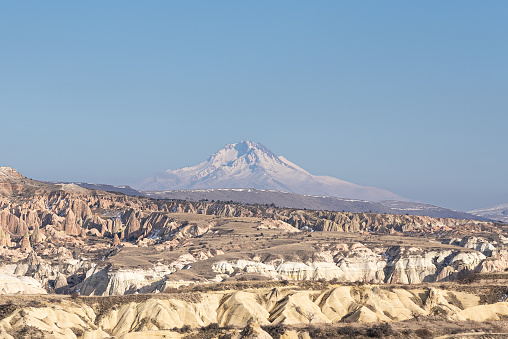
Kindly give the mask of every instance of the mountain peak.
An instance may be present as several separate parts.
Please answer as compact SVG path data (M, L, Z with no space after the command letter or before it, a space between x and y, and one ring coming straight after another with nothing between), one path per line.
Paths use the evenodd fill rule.
M244 140L239 142L231 144L228 144L220 151L225 150L233 149L238 152L238 156L240 157L246 154L251 150L257 150L264 153L275 156L275 154L265 146L263 144L250 141L251 140Z
M317 176L311 174L283 157L275 154L262 144L247 140L228 144L205 161L195 166L172 170L168 170L162 175L148 178L135 187L144 190L210 189L217 188L247 188L264 189L311 195L330 196L376 201L381 200L406 200L390 192L382 189L356 185L333 177Z

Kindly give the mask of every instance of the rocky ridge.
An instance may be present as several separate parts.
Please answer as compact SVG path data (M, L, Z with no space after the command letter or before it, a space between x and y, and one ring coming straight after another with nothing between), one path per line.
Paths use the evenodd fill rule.
M137 195L143 195L151 198L193 201L229 201L242 204L251 204L274 205L278 207L300 209L352 212L358 213L362 212L396 214L404 214L426 216L437 218L472 219L489 221L489 218L421 203L397 201L384 201L372 202L363 200L340 198L328 196L318 196L306 195L270 190L248 189L197 189L194 190L137 191ZM109 185L105 190L123 192L123 189L118 189Z
M208 329L230 334L233 338L247 338L253 333L245 327L255 327L258 337L273 338L267 331L273 332L269 326L279 326L279 335L285 334L284 338L298 338L307 331L306 326L331 326L354 322L367 323L394 323L408 321L423 321L427 318L438 317L449 322L484 321L497 321L508 316L508 302L487 302L475 293L429 287L415 288L386 288L369 285L356 286L332 286L326 289L313 290L285 288L235 290L169 294L149 298L113 299L108 303L103 299L61 299L48 305L45 299L22 306L11 305L0 316L0 337L5 338L16 338L29 328L33 334L45 337L50 334L52 338L113 338L153 337L157 338L182 337Z
M45 291L61 293L79 292L84 295L117 295L160 291L175 284L172 274L183 271L196 275L189 281L218 281L244 275L255 274L271 279L362 281L376 283L415 283L453 280L473 272L491 272L508 268L504 227L496 223L473 220L404 215L318 211L278 208L271 206L202 201L198 202L163 200L89 190L70 184L53 185L28 179L16 172L4 170L1 180L15 190L5 191L0 197L0 257L5 265L0 270L5 282L17 279L27 294L33 284L26 284L27 278L35 279ZM325 241L321 247L316 243L301 255L293 251L270 257L271 248L284 248L294 243L311 240L310 236L328 233L364 236L363 242ZM375 244L383 235L440 239L451 248L427 248L425 244L390 244ZM240 226L248 232L257 232L256 242L242 242L241 246L236 244L243 235ZM145 248L156 254L150 262L136 259ZM185 277L180 284L189 284ZM476 233L476 238L467 238Z
M508 222L508 204L500 204L502 205L497 205L492 207L473 210L468 212L471 214L486 218L488 218L492 220L497 220L503 222Z
M422 337L411 324L430 324L446 334L436 320L457 328L466 328L470 321L480 321L485 331L508 331L500 326L508 315L507 301L508 225L487 221L394 214L317 211L225 202L164 200L86 189L77 185L41 183L24 177L15 171L2 169L0 205L0 338L147 338L310 338L350 336Z

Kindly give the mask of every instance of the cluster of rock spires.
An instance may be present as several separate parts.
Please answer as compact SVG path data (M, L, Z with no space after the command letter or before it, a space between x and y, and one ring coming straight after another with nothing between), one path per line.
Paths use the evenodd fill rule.
M216 324L234 338L256 333L258 338L272 338L260 325L328 324L353 321L365 322L400 321L439 313L451 321L494 320L508 316L508 306L502 294L499 303L481 301L477 295L431 287L400 287L410 285L466 279L476 274L502 272L508 268L508 234L506 225L487 221L393 214L337 212L282 208L271 205L244 205L230 202L188 201L156 199L90 190L71 184L47 184L28 179L13 170L0 168L0 295L56 294L90 296L123 296L156 292L141 300L135 299L106 310L91 299L67 299L50 306L34 305L0 313L0 338L19 337L28 326L58 338L99 338L144 335L177 335L174 329L188 326L195 328ZM236 291L214 291L170 294L176 289L246 280L251 278L280 283L279 288ZM332 282L333 286L318 291L296 290L284 287L288 281ZM286 338L300 338L305 332L286 330Z
M343 244L331 246L315 253L314 259L303 262L294 262L266 263L256 261L240 260L231 262L223 261L218 262L212 267L215 272L228 275L238 270L250 273L262 274L275 279L308 280L320 280L350 282L359 282L395 284L418 284L424 282L451 281L466 277L473 272L490 272L505 269L508 265L508 253L504 251L490 258L479 252L463 252L451 250L444 250L426 251L420 248L409 248L393 247L385 248L379 247L371 249L358 242L350 246Z
M388 246L367 247L361 244L337 244L317 249L313 259L296 261L280 258L274 261L220 261L210 264L209 270L218 274L216 279L224 279L236 272L261 274L271 279L318 279L394 283L414 283L451 280L469 272L502 270L508 266L502 235L494 245L485 240L471 240L469 234L487 232L496 234L500 231L496 223L473 220L401 215L316 211L277 208L272 206L247 205L219 202L196 202L157 200L89 190L70 184L50 185L26 179L14 171L12 176L3 176L3 182L10 182L10 191L0 196L0 254L11 261L0 270L6 279L20 278L19 290L37 288L63 293L73 291L86 295L113 295L161 290L166 286L166 275L198 261L220 256L224 252L219 249L189 252L169 263L139 268L115 268L100 262L123 247L153 246L158 251L172 250L184 241L217 231L215 220L200 224L177 221L172 217L175 213L211 215L217 218L259 218L261 226L274 228L284 232L351 232L369 235L383 234L436 237L448 239L457 238L464 240L452 244L476 251L451 250L431 251L422 249ZM80 255L78 249L87 252L87 256ZM12 291L3 284L4 293Z

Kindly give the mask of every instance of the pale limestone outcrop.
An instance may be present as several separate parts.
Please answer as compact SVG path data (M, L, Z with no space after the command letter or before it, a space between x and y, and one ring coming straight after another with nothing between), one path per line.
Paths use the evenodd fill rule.
M447 299L446 299L442 290L431 288L425 301L423 309L427 311L431 314L435 313L440 314L445 314L450 320L459 321L463 321L468 319L461 315L461 309L453 304L448 303Z
M224 300L217 310L217 323L221 326L231 325L236 326L244 326L251 322L255 322L262 325L270 324L268 320L270 313L258 303L256 294L239 291L230 295L226 298Z
M442 268L442 270L437 277L435 281L447 281L454 280L460 277L460 276L464 277L472 273L481 271L481 265L486 259L485 255L479 252L470 252L466 253L462 252L454 256L451 260L448 265Z
M388 283L397 283L412 284L424 282L455 280L459 275L466 275L472 272L478 271L480 263L486 258L482 253L476 252L455 252L450 250L440 251L424 251L418 248L410 248L401 253L403 249L397 249L396 254L387 252L388 258L386 271L389 273L384 281Z
M168 266L173 271L181 270L182 269L188 265L197 261L195 257L191 254L190 253L186 253L181 255L175 260L171 262Z
M301 232L299 229L293 226L288 223L281 220L277 220L265 219L258 225L257 229L276 229L291 233L296 233Z
M332 280L356 282L417 284L422 282L447 281L463 277L473 272L486 271L490 267L494 269L508 265L505 256L499 257L497 262L490 261L491 265L485 264L486 257L482 253L474 251L466 252L459 252L450 250L436 251L429 251L418 248L407 248L393 247L386 250L376 249L372 250L359 243L348 246L338 246L332 251L317 252L312 255L312 260L306 263L300 262L281 262L275 265L253 260L219 261L214 263L211 268L213 272L225 275L231 275L249 273L261 274L274 279L307 280Z
M80 294L85 295L97 295L102 296L119 295L137 293L151 293L164 290L165 276L172 273L169 267L161 264L157 264L150 268L142 269L118 269L113 270L108 266L95 266L88 270L84 281L77 286Z
M142 303L130 303L110 312L99 321L100 327L116 336L131 332L137 329L142 330L169 330L175 327L181 328L185 325L193 327L199 327L207 325L216 321L217 315L216 311L219 306L220 299L220 295L206 295L200 303L193 303L175 299L165 300L151 299Z
M221 261L214 263L212 266L212 271L216 273L227 274L229 275L230 274L234 273L234 270L233 265L225 261Z
M233 267L241 270L247 273L255 273L273 277L277 275L274 265L266 264L256 261L242 260L238 260Z
M310 300L308 293L302 292L296 292L288 295L280 301L276 303L271 312L269 320L274 324L304 324L329 323L331 322L321 311L318 305Z
M440 258L444 257L436 252L426 252L418 251L418 249L411 248L408 252L393 260L389 260L387 264L390 273L386 278L388 283L396 283L411 284L420 283L426 281L435 281L435 274L438 268L434 263L434 258Z
M350 306L355 304L355 301L351 295L351 288L347 286L344 286L333 289L331 292L327 292L328 296L323 294L316 300L316 304L320 306L322 313L332 322L338 322L345 316L350 312Z
M480 252L489 257L498 250L495 245L485 239L473 236L466 236L461 239L453 238L442 242L445 244L448 244L472 249Z
M468 308L460 311L458 315L460 317L468 320L481 321L485 321L500 320L505 319L508 312L508 303L504 302L498 302L498 303L487 305L480 305Z
M278 265L275 270L280 277L284 279L301 280L316 280L323 279L330 280L336 278L341 278L343 275L343 271L333 263L324 263L320 262L307 264L296 262L286 262Z
M267 295L266 290L197 293L190 297L184 297L167 295L160 299L154 297L144 301L136 302L132 301L102 310L100 320L92 307L77 301L65 301L52 305L43 304L33 307L25 307L17 309L0 321L0 333L13 336L28 325L52 335L56 338L76 338L75 330L84 331L84 338L104 337L108 334L118 337L129 338L138 338L161 334L174 335L171 329L186 326L197 328L216 323L222 326L234 325L242 327L249 323L252 328L265 324L319 324L336 323L341 321L376 322L402 321L423 316L439 314L446 321L485 321L498 320L508 316L508 303L480 304L480 298L472 294L431 288L402 289L398 288L386 289L376 286L362 285L364 286L340 286L330 290L310 291L272 290ZM316 292L320 293L315 301L310 296Z
M247 273L252 273L261 274L271 278L299 280L316 280L323 279L330 280L334 278L338 278L343 276L343 272L332 262L318 262L306 264L298 262L283 262L276 266L255 261L245 260L238 260L232 263L224 261L217 262L212 265L212 270L217 273L226 274L230 275L234 273L235 269Z
M370 249L359 243L355 243L349 249L347 246L337 253L334 259L337 263L338 267L342 273L338 278L342 281L359 281L375 283L383 282L385 278L384 268L386 265L386 259L381 255L376 253Z
M235 272L235 269L242 271L246 273L253 273L265 275L265 276L274 278L278 276L278 274L274 265L266 264L262 263L258 261L246 260L238 260L230 264L229 262L223 261L218 262L212 265L212 270L217 273L226 274L231 274Z
M41 286L40 282L33 278L25 276L13 274L4 270L0 269L0 295L5 294L47 294L46 290Z
M502 250L495 253L490 257L484 260L480 265L478 271L482 273L494 272L505 271L508 267L508 250Z
M12 265L0 265L0 295L3 294L47 294L46 290L42 287L40 282L35 279L31 277L27 277L16 273L16 265L10 264Z
M69 254L69 250L64 247L60 247L56 253L60 258L59 263L52 263L46 260L42 260L34 251L30 252L24 259L19 261L15 264L11 265L13 268L12 273L19 276L31 277L37 280L43 288L47 288L49 291L55 288L56 281L60 279L60 284L63 284L67 277L71 276L79 270L88 269L92 263L86 260L73 259ZM68 290L66 289L60 289L59 294Z
M396 320L398 321L410 319L417 315L423 315L427 313L414 302L414 294L402 289L395 289L391 291L383 291L376 287L370 288L337 287L330 292L321 295L316 301L320 306L323 312L332 322L347 321L374 322Z
M108 337L106 333L98 328L94 325L95 315L92 309L85 305L77 306L66 303L63 305L53 305L50 307L27 307L17 310L12 314L6 318L0 321L0 333L4 332L16 332L21 330L27 326L31 326L42 332L47 334L47 337L62 339L77 338L73 329L78 329L84 332L90 332L86 337L91 338L104 338ZM90 336L93 332L96 336Z

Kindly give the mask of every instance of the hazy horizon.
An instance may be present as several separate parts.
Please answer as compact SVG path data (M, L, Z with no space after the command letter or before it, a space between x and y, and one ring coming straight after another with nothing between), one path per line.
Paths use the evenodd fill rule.
M315 4L302 1L239 3L234 1L178 3L155 1L148 3L91 1L83 3L7 2L0 4L1 51L0 114L4 122L1 141L0 166L12 166L28 177L39 180L131 184L160 171L197 165L227 144L248 139L262 144L313 174L330 176L361 185L379 187L413 200L465 211L508 202L507 156L508 90L506 60L508 56L508 2L466 3L460 1L413 3L399 1L381 2L371 1L347 3L326 1Z

